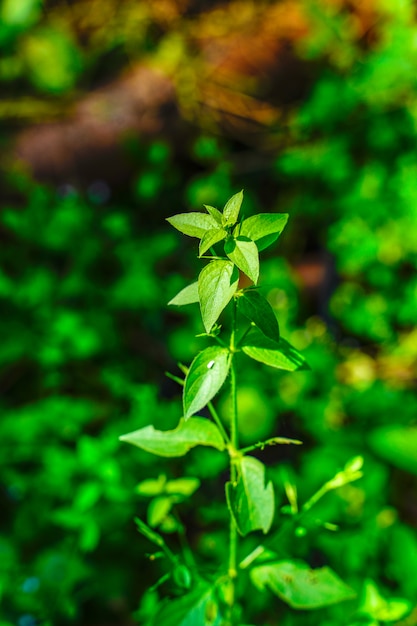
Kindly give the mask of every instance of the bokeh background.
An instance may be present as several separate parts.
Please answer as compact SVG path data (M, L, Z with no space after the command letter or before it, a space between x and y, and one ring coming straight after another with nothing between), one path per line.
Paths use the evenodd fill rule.
M403 626L417 625L417 396L417 15L413 0L21 0L0 1L1 318L0 365L0 626L70 625L101 626L129 625L146 587L156 581L164 567L144 557L151 547L135 530L134 515L149 519L148 500L137 493L136 485L145 478L195 476L201 488L181 509L194 546L213 568L223 560L225 511L212 503L221 496L223 459L202 449L177 462L165 462L119 442L117 436L152 423L161 428L175 427L180 415L179 389L163 372L178 372L176 362L188 363L201 347L201 322L196 308L169 311L166 302L197 275L196 242L174 232L163 218L208 204L221 208L231 194L245 188L244 212L288 212L291 219L277 246L263 253L262 280L285 337L305 354L313 370L290 375L249 365L240 372L241 441L251 443L267 435L295 436L306 442L301 450L272 450L264 457L285 506L281 472L272 469L281 460L304 501L353 456L364 455L364 478L325 497L317 508L316 517L339 526L339 531L312 523L294 539L294 552L314 564L328 564L362 596L371 580L384 598L400 597L410 606L408 617L390 620ZM290 611L272 595L261 623L293 625L350 626L356 605L313 616ZM386 624L370 613L361 624ZM139 624L147 612L142 602Z

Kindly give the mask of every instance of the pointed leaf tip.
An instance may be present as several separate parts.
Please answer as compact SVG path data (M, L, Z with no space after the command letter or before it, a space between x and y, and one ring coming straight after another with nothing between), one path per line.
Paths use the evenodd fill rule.
M246 336L242 350L246 355L255 360L275 368L290 371L303 370L310 369L302 354L299 352L284 339L280 338L278 342L272 341L258 331L255 331Z
M119 440L132 444L152 454L164 457L177 457L184 456L189 450L198 445L202 445L216 448L219 450L223 450L225 446L222 436L216 425L212 422L204 418L196 417L187 421L181 420L178 426L174 430L162 431L157 430L151 425L119 437Z
M224 208L223 213L223 224L226 226L231 226L235 224L238 218L243 199L243 189L241 191L231 197L227 202Z
M174 215L165 219L175 228L184 234L201 239L207 231L214 228L218 228L218 223L212 216L204 213L192 212Z

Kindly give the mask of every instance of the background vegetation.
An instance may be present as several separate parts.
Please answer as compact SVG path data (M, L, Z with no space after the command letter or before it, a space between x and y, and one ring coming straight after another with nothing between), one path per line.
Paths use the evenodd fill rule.
M148 500L134 490L144 478L195 476L202 482L192 504L183 503L182 513L192 540L211 567L222 560L222 511L208 505L217 487L218 458L201 450L180 463L163 461L119 443L118 436L151 423L162 429L176 426L181 406L177 386L163 375L165 370L176 371L176 361L189 362L201 344L188 338L202 331L197 310L181 314L167 310L166 301L195 276L194 245L170 231L164 217L208 204L219 206L244 186L246 212L288 212L291 218L279 246L264 263L262 279L286 337L304 353L313 371L271 376L260 368L241 371L242 442L253 442L271 432L304 440L304 447L268 451L267 461L282 468L270 473L282 495L279 507L288 504L282 483L295 484L303 501L355 455L364 455L364 478L326 496L294 539L295 551L313 565L330 564L359 594L356 602L312 616L290 610L271 595L263 624L342 626L394 623L417 625L417 426L416 422L417 334L415 323L417 307L417 24L412 0L313 0L206 2L195 0L73 0L2 0L0 11L1 270L0 564L1 626L129 624L146 587L160 576L159 564L143 558L150 545L135 531L133 516L147 517ZM380 597L408 606L408 617L399 617ZM142 602L138 621L146 619L146 606ZM323 529L320 519L338 526Z

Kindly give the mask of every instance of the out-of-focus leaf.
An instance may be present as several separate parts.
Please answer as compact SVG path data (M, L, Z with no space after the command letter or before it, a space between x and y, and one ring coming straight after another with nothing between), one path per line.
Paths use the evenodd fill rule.
M61 93L73 87L82 68L81 56L79 50L64 32L48 27L44 27L30 33L21 46L24 59L29 71L29 76L34 85L44 91L54 93Z
M360 613L363 613L376 620L384 622L396 622L406 616L411 610L413 605L410 601L399 598L386 599L380 594L377 586L372 580L368 579L364 584L363 596L360 608Z
M417 427L413 426L407 427L389 425L374 430L369 437L369 443L376 453L397 467L413 474L417 474Z
M206 586L201 586L192 592L178 599L166 600L158 611L151 623L151 626L220 626L222 619L216 598L212 587Z
M280 561L273 563L268 563L256 566L252 569L250 574L252 582L261 590L268 588L290 606L296 609L317 609L344 601L354 599L357 594L349 587L328 567L312 569L305 562L298 560L292 561Z

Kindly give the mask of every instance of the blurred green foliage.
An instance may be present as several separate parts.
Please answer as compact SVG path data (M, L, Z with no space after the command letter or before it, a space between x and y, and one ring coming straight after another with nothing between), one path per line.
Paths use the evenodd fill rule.
M202 332L197 314L180 315L167 311L164 294L174 295L193 275L193 252L163 224L166 215L205 204L220 205L237 189L247 189L247 211L289 211L291 220L281 246L284 259L265 261L262 278L285 335L306 355L313 372L267 376L260 368L242 369L239 402L243 417L242 440L252 443L275 425L276 433L305 440L303 448L268 457L272 465L281 460L281 470L270 470L283 507L294 492L303 503L353 456L364 456L364 479L327 494L289 539L300 556L316 566L326 562L359 593L356 604L321 611L320 626L367 626L399 622L408 610L407 626L416 624L417 572L416 454L417 304L417 91L415 67L417 31L412 0L378 3L367 37L359 35L356 16L340 3L300 2L311 19L308 35L294 45L298 56L309 68L312 88L288 113L284 145L264 153L216 130L192 99L200 68L187 39L192 13L169 18L161 3L78 2L62 4L37 0L1 0L0 16L1 141L6 153L13 130L7 121L59 113L81 91L119 72L128 62L145 57L174 75L182 116L198 121L178 160L174 140L137 141L132 148L136 169L125 191L112 193L104 180L82 191L70 185L50 189L35 183L15 168L2 175L0 296L1 300L0 573L1 625L123 623L137 606L147 584L163 573L163 564L142 559L150 545L134 530L133 515L146 518L149 499L134 489L146 479L194 477L202 482L191 505L185 500L179 508L208 571L222 560L225 511L215 505L216 476L223 460L209 451L191 452L183 467L119 445L118 436L152 422L162 429L176 426L180 409L178 390L161 374L188 359L202 346L201 339L189 340L190 334ZM289 611L270 595L247 597L249 614L262 614L264 624L316 625L318 617ZM155 592L143 597L138 621L152 613ZM272 125L271 137L283 132Z

